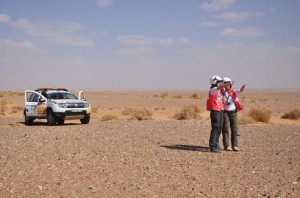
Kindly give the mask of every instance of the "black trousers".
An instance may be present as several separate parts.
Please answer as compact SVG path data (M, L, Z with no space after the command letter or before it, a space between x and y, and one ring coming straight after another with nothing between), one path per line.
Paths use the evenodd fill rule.
M238 147L237 132L238 134L238 127L237 112L235 111L224 111L224 121L222 131L223 142L224 148L226 148L230 146L229 141L229 127L231 130L231 135L230 133L231 139L231 144L232 148L234 147Z
M211 131L209 141L209 147L212 148L219 148L219 138L222 130L223 122L223 111L219 111L211 110L210 114L211 124Z

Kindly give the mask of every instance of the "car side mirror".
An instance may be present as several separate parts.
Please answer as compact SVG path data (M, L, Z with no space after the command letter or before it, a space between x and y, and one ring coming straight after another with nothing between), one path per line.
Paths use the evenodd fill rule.
M39 102L46 102L46 99L42 98L41 99L40 97Z
M86 99L84 98L80 99L83 101L86 101Z

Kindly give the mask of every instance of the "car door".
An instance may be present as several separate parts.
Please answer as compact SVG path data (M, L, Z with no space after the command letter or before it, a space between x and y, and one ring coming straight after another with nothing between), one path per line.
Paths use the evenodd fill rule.
M80 100L86 101L85 96L83 91L80 91L78 97L79 101Z
M25 112L27 116L34 117L38 117L45 116L46 114L45 109L46 111L47 98L46 98L38 92L30 90L26 90L25 93Z

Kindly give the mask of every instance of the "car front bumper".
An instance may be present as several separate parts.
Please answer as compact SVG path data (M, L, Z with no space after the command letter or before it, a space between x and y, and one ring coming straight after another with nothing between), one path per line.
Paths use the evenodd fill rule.
M82 119L87 115L88 115L87 111L85 110L79 112L75 112L70 110L68 110L64 112L55 112L54 115L56 118L61 119Z

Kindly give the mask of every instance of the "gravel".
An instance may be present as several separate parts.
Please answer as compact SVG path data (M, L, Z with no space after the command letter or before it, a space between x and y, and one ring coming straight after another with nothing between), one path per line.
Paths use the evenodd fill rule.
M38 122L33 126L24 126L22 118L1 117L0 122L0 197L300 197L300 125L263 124L249 125L241 125L239 129L239 152L225 151L219 154L209 152L208 143L210 129L209 120L199 121L156 120L142 121L115 120L106 122L94 121L87 125L82 125L76 121L69 122L61 126L47 126L45 122Z

